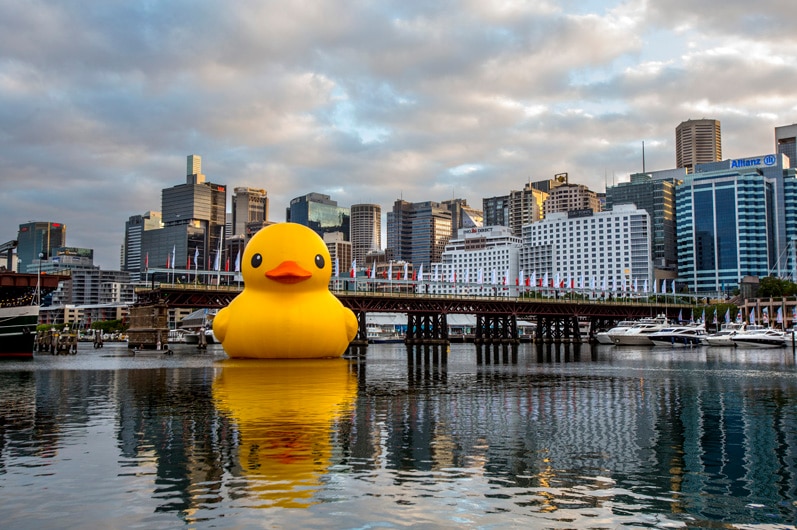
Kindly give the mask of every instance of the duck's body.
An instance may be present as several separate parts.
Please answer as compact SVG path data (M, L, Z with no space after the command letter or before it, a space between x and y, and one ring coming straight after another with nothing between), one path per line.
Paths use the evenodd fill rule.
M213 331L231 358L317 358L341 356L357 333L357 318L327 289L331 273L330 256L322 239L306 226L290 223L281 223L264 228L251 239L245 250L242 262L245 289L226 307L219 311L213 322Z

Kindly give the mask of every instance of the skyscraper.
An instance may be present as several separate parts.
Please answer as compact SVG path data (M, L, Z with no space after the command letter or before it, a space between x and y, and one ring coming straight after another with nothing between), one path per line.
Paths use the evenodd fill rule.
M509 199L509 221L508 225L512 233L516 237L522 237L522 226L544 219L544 203L548 197L548 193L539 189L533 187L531 183L527 183L522 190L514 190L510 192Z
M31 222L19 225L17 253L19 263L18 272L28 272L28 266L32 266L39 261L39 254L43 255L43 259L50 259L54 248L66 246L66 227L63 223L47 222Z
M441 202L441 205L449 209L452 214L452 231L451 238L453 239L457 237L459 229L464 228L482 227L483 223L483 212L470 207L465 199L458 198L444 201Z
M675 188L682 180L672 177L666 178L653 178L650 173L631 174L630 182L625 182L606 188L606 210L611 210L616 206L622 204L633 204L649 213L651 221L652 233L652 257L655 268L667 270L677 270L677 264L675 202ZM668 171L660 173L672 174Z
M483 198L483 226L509 226L509 211L510 195L504 195L487 198Z
M162 221L160 212L155 212L149 211L141 215L135 215L130 217L125 225L125 240L123 246L122 270L130 273L132 279L136 281L143 279L142 273L146 267L145 259L146 255L142 254L142 245L143 233L146 231L162 228Z
M411 203L401 200L394 201L393 211L387 213L387 228L388 248L396 260L410 262L416 268L422 264L428 269L431 263L439 262L446 245L451 237L451 211L439 203L430 201L418 203Z
M790 205L797 201L797 197L787 196L787 191L794 195L794 170L784 171L784 157L767 155L747 159L727 160L697 168L695 173L686 176L682 184L676 188L676 217L678 256L678 278L694 292L725 291L737 287L743 276L785 275L789 271L787 247L789 235L797 235L790 212Z
M347 241L350 236L350 213L348 208L339 207L336 201L331 200L330 196L318 193L312 193L292 199L286 213L286 221L301 224L312 229L321 237L328 233L341 232Z
M784 154L789 157L789 168L797 168L797 124L792 124L792 125L776 127L775 129L776 145L776 154Z
M353 204L350 209L351 217L350 222L351 234L350 238L352 249L352 254L358 265L365 266L366 262L366 255L371 251L381 250L381 206L374 204Z
M142 253L148 257L149 268L165 268L168 262L172 268L179 269L214 270L217 262L222 269L225 262L222 240L226 218L226 186L207 182L205 175L201 173L201 158L197 155L188 155L187 171L195 171L186 176L186 183L162 189L162 214L163 228L144 231L142 235Z
M693 173L697 164L718 161L722 160L720 121L711 119L701 119L697 120L688 120L676 126L676 168L686 168L688 173Z
M259 223L261 228L267 220L268 216L268 197L265 189L259 189L244 187L235 187L232 199L232 233L229 235L247 234L247 225L250 223Z

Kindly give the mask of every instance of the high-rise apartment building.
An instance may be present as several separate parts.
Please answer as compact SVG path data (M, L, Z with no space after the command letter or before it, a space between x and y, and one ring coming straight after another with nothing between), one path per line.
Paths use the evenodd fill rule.
M351 234L350 238L353 258L360 266L366 266L366 257L369 252L377 251L381 249L381 207L375 204L353 204L350 209L350 224Z
M682 184L676 188L676 225L678 252L678 278L693 292L728 291L737 287L744 276L785 275L790 272L788 245L791 237L797 236L796 213L794 205L797 201L794 169L783 169L787 163L785 157L772 154L764 156L723 161L699 166L694 173L686 176Z
M143 234L145 231L158 229L162 228L162 220L160 212L147 211L142 215L135 215L130 217L125 225L125 239L122 248L122 259L121 270L129 272L133 281L144 280L142 273L146 267L145 261L146 257L142 252L142 244Z
M253 225L261 227L265 224L268 218L268 198L266 190L246 187L235 187L232 199L232 232L228 235L252 235L248 229Z
M328 233L341 232L347 241L350 236L350 212L348 208L339 207L336 201L330 199L330 196L318 193L311 193L291 200L286 212L286 221L301 224L312 229L321 237Z
M554 213L565 213L578 210L589 210L596 213L601 211L601 202L597 193L591 190L586 185L565 183L551 189L543 205L545 218Z
M189 155L187 161L187 171L195 172L186 175L186 183L162 189L162 228L142 231L141 251L150 268L164 268L168 265L175 269L214 270L216 264L224 264L227 258L224 252L223 242L226 220L226 186L206 181L206 176L201 173L201 158L197 155Z
M451 237L451 211L439 203L430 201L418 203L411 203L401 200L396 200L392 211L387 213L387 228L388 248L395 260L410 262L416 269L423 264L427 271L431 263L439 262L446 245Z
M54 248L66 246L66 227L63 223L47 222L30 222L19 225L17 255L19 261L17 271L22 272L36 272L40 253L44 260L50 259Z
M677 252L675 206L675 188L682 180L685 175L685 171L681 169L680 179L672 177L655 178L656 172L635 174L631 175L630 181L606 188L606 209L610 210L621 204L632 204L648 212L652 222L652 258L656 269L672 271L677 270ZM661 172L662 174L671 175L671 172Z
M722 160L720 121L710 119L699 119L684 121L676 127L676 167L686 169L688 173L693 173L697 164L714 162Z
M775 127L776 153L788 156L789 162L787 167L792 168L797 168L797 124L791 124L793 125Z
M522 227L527 224L541 220L544 216L544 204L548 197L548 193L536 188L531 183L527 183L522 190L514 190L509 193L509 221L508 225L513 235L517 237L522 237Z

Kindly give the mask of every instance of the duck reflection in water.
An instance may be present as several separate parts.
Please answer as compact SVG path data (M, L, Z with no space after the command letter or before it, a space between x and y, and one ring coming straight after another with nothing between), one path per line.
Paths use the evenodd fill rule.
M244 495L265 502L264 507L307 507L314 503L314 496L321 486L321 479L331 463L331 434L334 422L352 409L357 391L357 382L345 359L297 359L293 360L225 360L220 363L213 385L214 400L219 411L233 418L238 430L238 464L247 484Z

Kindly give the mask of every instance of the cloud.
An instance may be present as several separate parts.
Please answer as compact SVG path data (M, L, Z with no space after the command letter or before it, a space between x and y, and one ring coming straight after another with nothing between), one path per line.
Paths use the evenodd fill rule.
M608 182L641 169L641 143L645 140L647 169L666 169L674 166L674 128L683 120L705 116L721 120L725 155L744 156L772 151L773 127L796 122L794 36L788 24L789 3L767 0L752 8L742 1L691 3L684 1L571 2L461 1L316 2L286 3L251 1L100 2L32 1L22 10L13 0L0 0L0 217L6 240L16 237L16 225L33 219L66 222L69 245L94 247L98 264L116 269L127 217L160 207L160 189L184 182L185 155L200 153L208 180L229 185L265 188L271 199L271 218L280 221L291 198L311 192L329 193L342 207L360 202L379 203L385 212L399 196L411 201L442 200L458 195L479 209L482 200L562 172L600 192Z

